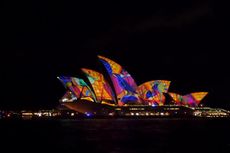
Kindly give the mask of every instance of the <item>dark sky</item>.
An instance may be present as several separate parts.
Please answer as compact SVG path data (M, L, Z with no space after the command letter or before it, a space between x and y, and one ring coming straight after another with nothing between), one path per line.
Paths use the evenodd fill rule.
M150 4L130 3L118 2L114 3L70 2L52 2L40 1L16 2L1 2L1 48L0 65L1 91L0 108L18 109L25 108L50 108L58 105L58 100L65 93L65 89L56 77L62 75L82 77L80 70L81 67L91 68L96 70L103 71L104 69L97 59L97 55L103 55L116 61L122 65L134 78L138 84L151 80L158 79L166 79L172 81L170 91L184 94L196 91L208 91L209 94L204 101L207 105L226 108L230 108L229 81L229 57L226 52L229 51L229 24L227 24L227 6L216 2L206 1L201 1L195 2L191 0L171 1L167 0L157 1Z

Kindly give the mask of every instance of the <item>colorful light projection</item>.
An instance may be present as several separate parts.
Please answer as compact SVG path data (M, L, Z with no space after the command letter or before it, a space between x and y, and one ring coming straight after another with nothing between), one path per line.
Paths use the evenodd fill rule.
M111 102L112 103L114 103L115 99L113 98L115 97L113 92L110 86L106 81L104 78L104 76L100 73L96 71L84 68L80 69L85 73L88 79L91 84L97 99L97 101L98 103L102 101L102 100L106 101L107 100Z
M70 90L72 94L73 94L78 98L80 98L80 94L79 96L80 90L76 87L74 87L72 81L72 77L68 77L62 76L57 78L63 83L61 84L65 85L63 86Z
M171 81L165 80L152 80L154 81L149 81L142 84L138 86L137 91L140 97L146 104L146 101L148 105L163 105L165 102L165 97L163 93L167 93L170 85Z
M137 86L134 80L128 72L124 69L117 63L113 61L112 60L102 56L98 56L99 59L105 67L111 79L117 96L118 104L121 105L122 105L128 102L135 102L140 101L136 92Z
M61 76L63 77L58 77L58 78L63 84L72 94L78 98L81 98L88 97L95 101L96 101L96 98L94 94L90 88L85 82L83 79L72 77L67 77Z
M74 97L88 100L96 102L103 104L117 105L122 106L126 104L136 104L157 106L158 105L165 105L165 98L164 93L167 93L171 82L166 80L155 80L144 83L137 87L136 83L129 73L123 69L120 65L113 61L107 58L100 56L98 57L108 72L114 87L116 93L117 99L116 99L114 94L111 88L104 78L103 75L95 71L88 69L81 69L86 75L91 85L90 87L82 79L71 77L58 77L58 78L68 90L66 94L62 99L74 99ZM183 96L175 93L169 93L169 94L177 105L198 106L200 102L208 93L206 92L196 92L189 94ZM93 90L90 88L91 86Z
M194 107L199 105L201 101L208 93L209 92L196 92L185 95L183 95L183 96L176 93L169 92L169 94L172 98L174 101L176 105L190 106Z
M77 87L78 88L80 92L77 94L79 94L81 98L89 97L94 99L95 100L96 100L96 96L95 95L91 89L84 80L79 78L73 77L72 76L72 81L73 85Z

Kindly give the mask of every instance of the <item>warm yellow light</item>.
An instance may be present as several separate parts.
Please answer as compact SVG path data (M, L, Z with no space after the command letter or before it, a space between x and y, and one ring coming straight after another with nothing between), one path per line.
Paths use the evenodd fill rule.
M83 97L80 99L85 100L87 100L93 102L95 101L90 97Z

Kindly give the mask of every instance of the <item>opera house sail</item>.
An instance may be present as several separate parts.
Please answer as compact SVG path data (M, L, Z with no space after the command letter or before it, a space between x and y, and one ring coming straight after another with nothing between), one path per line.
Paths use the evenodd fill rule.
M169 92L168 94L172 97L173 101L176 105L192 106L194 106L194 107L199 105L201 101L208 93L209 92L196 92L185 95L183 95L183 96L176 93Z
M75 97L75 99L84 99L84 98L92 101L96 101L96 97L95 95L90 88L83 79L78 78L74 77L67 77L61 76L63 77L58 77L58 78L63 84L67 89L67 91L63 98L62 99L64 98L64 101L69 99L66 97Z
M115 62L110 59L106 58L102 56L97 56L105 67L112 81L113 85L114 86L118 102L118 105L123 105L127 103L140 103L139 96L138 96L136 91L137 87L136 83L129 73L123 68L122 67L122 66Z
M102 64L107 72L110 80L106 80L106 79L102 73L89 69L83 68L80 70L85 74L86 82L83 79L75 77L68 77L62 76L58 78L62 83L66 89L66 93L60 100L61 104L72 110L89 115L105 115L132 116L134 115L139 116L157 116L161 115L163 116L191 114L196 115L205 110L199 108L200 103L209 92L194 92L186 95L182 95L169 91L170 87L171 81L167 80L154 80L145 82L139 85L137 85L135 81L132 77L121 65L110 59L102 56L98 56L99 60Z
M84 68L82 68L83 73L84 72L92 86L94 92L96 96L96 102L99 103L103 101L110 102L108 103L113 103L115 100L114 94L110 86L104 78L104 76L100 73L93 70L88 69Z
M153 105L164 105L165 101L165 97L163 93L167 93L170 85L170 81L164 80L152 80L154 81L149 81L142 84L138 86L137 91L140 97L146 104Z

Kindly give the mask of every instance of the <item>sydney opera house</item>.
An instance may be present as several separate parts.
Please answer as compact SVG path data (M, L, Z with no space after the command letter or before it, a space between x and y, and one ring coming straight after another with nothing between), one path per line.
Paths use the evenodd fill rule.
M209 112L209 109L204 112L205 108L199 107L201 101L209 92L194 92L189 94L183 95L176 93L170 92L170 85L171 81L167 80L151 80L139 85L137 85L135 81L129 73L120 65L116 62L108 58L99 55L98 58L106 70L107 74L103 75L103 74L94 70L83 68L81 69L85 76L85 80L81 78L62 76L58 77L66 89L65 95L60 99L60 103L69 109L85 114L88 116L167 116L190 115L201 116L205 113Z

